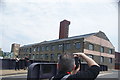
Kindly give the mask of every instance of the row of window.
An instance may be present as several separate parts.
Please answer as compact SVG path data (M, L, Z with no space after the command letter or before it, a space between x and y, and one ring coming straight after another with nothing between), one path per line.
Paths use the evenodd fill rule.
M104 62L104 58L105 57L101 56L100 61L103 62ZM109 63L112 63L112 58L109 58Z
M49 54L45 53L47 54L29 54L30 59L39 59L44 60L42 59L46 60L51 59L49 60L54 60L60 55L59 52L56 56L53 52L53 54ZM27 55L23 54L25 55L19 55L22 56L29 56Z
M55 60L60 54L59 52L56 56L53 52L53 54L32 54L28 55L31 56L31 59L39 59L44 60L42 59L46 60L50 59L51 60ZM102 55L100 58L100 62L102 63L106 60L105 59ZM109 57L109 63L112 63L113 62L111 57L110 59ZM94 56L92 55L87 55L91 58L94 59ZM24 56L25 56L25 55L24 54Z
M67 43L63 44L61 44L48 46L43 46L32 48L20 49L20 52L30 52L31 54L32 50L34 52L46 51L50 51L48 50L54 51L55 49L60 50L67 50L71 49L72 45L73 44ZM74 46L76 49L80 49L81 48L81 44L82 43L78 42L74 44Z
M90 50L94 50L94 45L90 43L88 49ZM100 52L103 53L105 52L104 48L105 50L105 47L101 46L100 48ZM112 54L112 49L109 49L108 53Z
M102 55L100 58L100 62L103 63L104 61L104 57ZM87 55L91 58L94 59L94 56L92 55ZM112 58L109 58L109 63L112 63Z
M30 53L34 52L47 51L51 51L49 50L53 51L57 49L58 50L67 50L71 49L72 45L73 46L77 49L80 49L81 48L81 44L82 43L78 42L73 44L68 43L55 45L45 46L40 46L32 48L20 49L19 53L20 52L30 52ZM94 46L95 48L94 44L89 43L88 48L90 50L94 50L95 49ZM102 54L103 53L105 52L105 49L104 51L105 47L101 46L99 50ZM108 53L112 54L113 53L112 50L113 49L109 49Z

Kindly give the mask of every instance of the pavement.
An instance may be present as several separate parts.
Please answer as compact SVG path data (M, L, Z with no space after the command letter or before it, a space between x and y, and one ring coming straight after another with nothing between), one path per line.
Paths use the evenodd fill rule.
M25 70L22 69L20 70L15 71L17 70L0 70L0 77L4 77L15 76L23 76L23 75L27 76L27 72L29 71ZM119 70L109 70L107 71L101 71L99 75L98 76L98 77L102 76L106 74L110 74L112 72L117 71Z
M13 75L22 74L27 74L27 70L22 69L20 70L11 70L7 69L9 70L0 70L0 76L2 76Z
M23 69L19 70L11 70L7 69L9 70L0 70L0 76L12 75L19 74L27 74L28 71ZM118 71L116 70L110 70L106 71L101 71L100 74L109 73L111 73L113 71Z
M111 69L107 71L100 71L100 75L99 73L98 77L101 76L112 73L113 72L118 72L120 70Z

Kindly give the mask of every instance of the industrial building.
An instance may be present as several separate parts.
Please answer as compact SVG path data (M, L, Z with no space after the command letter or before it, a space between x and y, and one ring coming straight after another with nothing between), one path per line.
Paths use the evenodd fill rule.
M15 58L17 55L18 55L20 46L20 44L13 43L11 47L11 53L13 53L15 54L11 56Z
M114 47L108 38L105 34L105 33L101 31L93 33L92 33L81 35L70 37L68 37L68 36L70 21L64 20L60 22L60 26L59 39L49 41L45 41L38 43L26 45L20 47L19 50L19 54L18 52L19 57L24 58L22 57L28 56L31 60L46 61L57 61L57 59L60 54L67 53L71 53L82 52L86 54L90 57L92 58L99 64L108 66L109 69L113 69L114 67L115 61L114 63L115 57L115 49ZM83 59L82 61L84 62Z
M0 49L0 59L4 58L3 57L3 52L1 47Z
M120 52L115 52L115 69L120 70Z

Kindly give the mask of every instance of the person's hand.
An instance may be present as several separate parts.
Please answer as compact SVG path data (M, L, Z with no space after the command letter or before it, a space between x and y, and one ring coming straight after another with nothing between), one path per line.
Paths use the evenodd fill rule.
M78 57L82 57L88 64L90 67L94 65L100 66L93 60L93 59L89 57L84 53L73 53L73 55L77 55Z
M74 58L75 57L78 57L78 55L73 53Z
M72 74L76 74L80 69L80 65L79 64L78 68L73 70L72 73Z
M81 56L86 54L82 53L73 53L74 57L81 57Z

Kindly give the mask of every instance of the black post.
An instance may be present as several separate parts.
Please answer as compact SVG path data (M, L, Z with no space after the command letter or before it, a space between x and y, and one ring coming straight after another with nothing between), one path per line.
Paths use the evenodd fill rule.
M64 41L63 44L63 51L62 51L64 54Z

